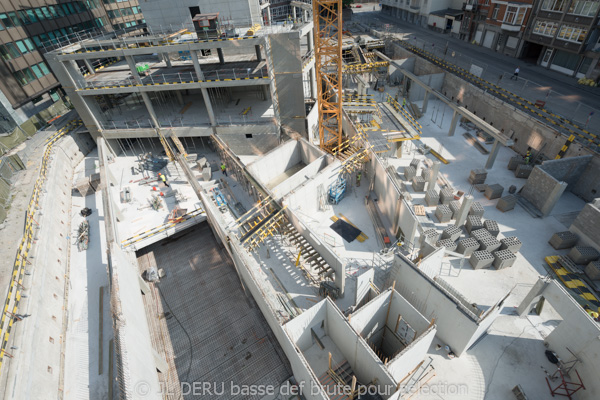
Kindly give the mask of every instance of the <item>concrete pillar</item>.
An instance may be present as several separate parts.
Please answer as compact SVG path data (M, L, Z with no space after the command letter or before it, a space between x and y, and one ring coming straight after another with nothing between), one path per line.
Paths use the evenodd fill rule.
M215 117L210 98L208 94L208 92L206 88L201 88L201 93L202 91L203 98L209 117L210 122L213 127L217 125Z
M448 136L452 136L454 135L457 123L460 116L460 114L455 110L453 114L453 115L449 131Z
M430 190L435 188L435 184L436 184L441 164L440 161L434 161L432 166L430 170L430 173L428 181L427 190Z
M567 186L567 182L558 182L548 196L546 201L540 211L541 211L544 217L548 216L562 195L565 190Z
M172 64L170 59L169 57L169 53L163 53L163 58L166 64L167 69L168 68L172 68Z
M314 65L310 70L310 79L311 97L314 99L318 98L317 97L317 88L316 71Z
M135 62L132 56L125 56L126 61L130 69L132 75L137 84L141 84L142 82L136 68Z
M536 302L542 295L544 291L548 286L549 282L539 279L530 290L529 292L522 301L517 308L517 314L521 317L529 313L532 307L532 303Z
M467 219L468 213L472 204L474 199L472 195L465 195L462 202L461 206L456 217L455 226L459 227L463 225Z
M272 23L272 19L270 7L267 7L267 17L268 25L270 26Z
M269 99L269 85L261 85L262 90L264 98L265 101Z
M91 64L90 60L86 58L83 59L85 65L88 70L89 73L91 74L95 74L95 71L92 65Z
M176 90L178 91L175 91L177 99L179 104L182 105L184 104L183 95L182 97L182 92L180 90Z
M313 50L314 46L314 29L311 29L307 35L307 47L309 52Z
M492 168L500 148L500 142L496 139L494 142L492 149L488 157L485 167L485 169L490 169Z
M195 50L190 50L190 55L192 59L194 67L195 72L198 80L202 81L204 80L204 76L199 63L198 56L198 52Z
M341 297L344 297L345 291L345 272L346 268L342 261L339 259L337 259L337 262L341 262L343 264L338 267L340 268L333 268L337 271L340 271L335 273L335 280L334 280L336 287L340 288Z
M422 109L421 111L423 115L427 110L428 102L430 94L430 92L428 91L426 91L422 105Z
M156 128L160 126L152 104L150 99L147 93L145 92L140 92L140 94L144 102L149 113L153 123Z
M217 48L217 51L219 59L220 64L224 64L225 63L222 48Z
M258 63L259 62L263 60L262 55L262 53L260 45L255 45L255 49L257 58Z
M292 15L294 24L296 22L297 16L296 7L294 6L292 6Z

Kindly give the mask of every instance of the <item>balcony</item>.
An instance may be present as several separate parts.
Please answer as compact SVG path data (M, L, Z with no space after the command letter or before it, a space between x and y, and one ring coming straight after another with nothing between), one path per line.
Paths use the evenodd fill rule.
M463 3L463 10L466 11L476 12L478 10L479 6L479 4L477 3L473 4L467 3Z
M522 25L514 25L506 22L502 22L501 27L501 29L506 31L513 32L519 32L521 29Z

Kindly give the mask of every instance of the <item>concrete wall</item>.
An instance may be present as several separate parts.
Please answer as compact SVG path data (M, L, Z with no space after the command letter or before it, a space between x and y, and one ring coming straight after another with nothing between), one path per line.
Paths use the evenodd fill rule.
M268 185L272 180L302 161L302 157L299 142L291 140L271 150L261 158L248 165L247 169L258 181L264 185Z
M323 155L322 157L314 161L297 172L292 176L272 189L272 191L276 199L279 199L300 186L310 182L318 173L320 171L327 166L330 160L330 157Z
M374 191L378 199L377 203L380 211L393 224L391 228L393 233L396 232L398 224L397 224L399 212L398 208L399 204L400 194L399 188L397 188L389 177L385 168L378 157L373 153L371 153L371 158L367 166L368 177L374 176Z
M374 282L375 272L374 268L371 268L356 276L356 292L354 304L357 306L369 295L372 289L371 283Z
M423 82L435 90L440 91L442 87L444 81L445 73L438 73L436 74L431 74L423 75L419 76L419 80ZM419 85L413 83L410 88L409 95L409 100L412 102L420 101L424 100L425 96L425 89Z
M252 135L252 137L246 137L245 135L235 134L219 134L219 136L236 155L261 155L266 153L279 145L279 134L262 134Z
M307 133L308 140L312 143L319 144L318 121L318 103L315 104L307 116L306 121L308 129L308 135Z
M566 188L567 184L556 179L539 166L535 166L521 192L521 195L530 202L545 216L549 215L552 209Z
M585 244L593 247L600 251L600 208L591 203L587 203L568 229L579 236L580 240L579 244Z
M570 189L578 182L587 167L593 158L590 154L586 156L571 157L555 160L550 160L544 161L540 167L542 169L556 179L567 183Z
M406 58L398 59L390 63L389 70L390 82L393 82L395 84L399 84L404 78L404 74L400 70L400 68L410 72L414 72L416 58L414 56L410 57Z
M392 360L388 362L387 367L389 372L397 382L402 381L408 374L414 370L417 366L425 357L436 334L436 329L434 325L423 333Z

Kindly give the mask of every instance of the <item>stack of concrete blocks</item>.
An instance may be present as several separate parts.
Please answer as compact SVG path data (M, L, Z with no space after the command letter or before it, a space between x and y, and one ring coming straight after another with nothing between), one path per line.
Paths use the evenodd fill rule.
M501 243L500 250L508 250L516 254L520 249L522 245L522 243L516 236L512 236L510 237L506 237L500 240Z
M476 170L471 170L468 180L471 184L483 184L485 181L487 177L487 171L484 169L474 169Z
M443 239L436 242L436 244L437 247L443 247L450 251L454 252L456 250L457 246L457 245L453 240L449 239Z
M558 232L553 235L549 241L549 243L554 249L558 250L563 249L570 248L576 245L579 239L577 235L569 231L564 231L562 232Z
M431 172L430 173L430 169L426 168L422 168L420 176L421 176L427 181Z
M413 190L416 192L423 192L425 189L426 180L422 177L420 176L416 176L412 178L412 182Z
M499 229L497 221L491 220L485 220L484 223L484 227L493 237L497 237L499 233Z
M436 190L432 189L431 189L426 192L425 200L427 205L430 206L434 206L438 204L439 200L439 194Z
M454 195L452 189L448 188L446 188L441 190L440 195L440 201L442 204L447 205L452 201L454 200Z
M515 171L515 177L518 178L523 178L527 179L530 175L534 167L530 165L526 165L522 164L517 167Z
M488 185L484 193L485 197L489 199L490 200L494 199L499 198L501 197L504 189L502 185L496 184L492 184L494 185Z
M516 260L516 255L512 252L508 250L497 250L492 253L494 258L493 265L497 270L507 268L512 266Z
M460 236L462 232L458 227L454 226L449 226L443 230L441 238L444 239L449 239L453 241L456 241Z
M408 181L413 179L416 175L416 169L411 166L407 167L406 166L404 172L405 180L407 180Z
M489 251L483 250L478 251L474 251L471 255L469 262L474 269L480 269L489 267L494 261L494 257Z
M478 241L484 239L482 238L491 237L491 234L485 229L477 229L479 230L475 230L470 233L470 237L471 237Z
M461 202L457 200L454 200L450 202L449 207L452 213L451 219L456 219L458 213L461 207Z
M489 236L490 237L485 237L478 241L480 245L480 250L486 250L491 253L492 252L499 249L501 245L500 241L498 241L495 237Z
M439 222L442 223L450 222L450 221L452 217L452 212L448 206L444 204L440 204L442 205L438 205L436 209L435 214Z
M482 206L479 202L473 202L471 206L468 214L470 215L474 215L482 217L484 214L484 210Z
M410 167L414 168L415 171L417 171L419 167L420 163L420 160L415 158L411 161L410 166Z
M202 169L202 179L205 181L210 181L212 178L212 172L210 167L206 167Z
M521 156L514 156L509 160L508 167L506 167L510 170L516 170L518 166L524 164L525 162L523 157Z
M503 212L505 212L514 209L514 208L516 204L517 200L516 196L512 195L508 195L499 199L497 203L496 208Z
M585 270L585 274L592 280L600 280L600 261L592 261L586 266Z
M590 262L598 260L600 258L600 254L597 250L592 247L582 246L576 246L571 249L568 255L572 260L575 264L584 265Z
M422 246L424 242L426 242L431 244L435 244L439 239L439 233L434 229L429 229L425 231L420 235L419 241Z
M466 238L458 241L458 244L456 252L462 254L466 257L466 256L470 256L473 252L478 250L480 246L479 242L476 239L472 238Z
M202 171L203 169L203 168L207 167L207 160L205 157L199 158L201 159L196 160L196 164L197 164L199 170Z
M481 217L474 215L469 215L467 218L466 222L465 227L468 233L470 233L473 231L484 228L483 223L481 220Z

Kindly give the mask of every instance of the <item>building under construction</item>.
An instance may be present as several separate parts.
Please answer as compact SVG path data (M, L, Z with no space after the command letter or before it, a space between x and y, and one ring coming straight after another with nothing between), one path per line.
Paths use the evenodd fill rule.
M294 23L246 25L214 14L195 14L190 25L132 37L99 36L75 42L45 55L79 115L63 124L49 140L26 216L25 233L17 254L2 321L0 378L3 398L132 399L222 398L231 399L545 399L559 394L575 400L600 398L600 326L595 319L600 305L600 225L598 132L572 131L526 112L479 88L487 83L401 40L386 38L379 30L341 19L341 0L292 1ZM105 67L90 74L77 67L103 59Z

